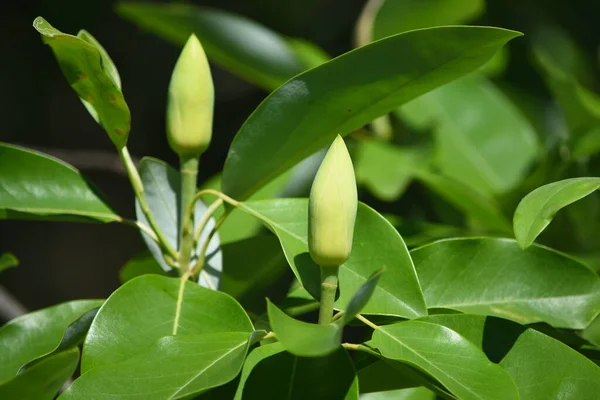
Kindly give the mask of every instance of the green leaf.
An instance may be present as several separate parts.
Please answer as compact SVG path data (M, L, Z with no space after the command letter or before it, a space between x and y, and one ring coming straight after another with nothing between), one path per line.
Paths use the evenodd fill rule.
M331 143L337 134L345 135L361 127L374 119L419 96L478 68L509 40L520 35L516 32L495 28L469 27L440 27L409 32L384 39L352 51L297 76L280 87L262 102L238 132L230 148L223 172L223 191L235 199L244 200L265 184L309 155Z
M326 325L322 324L313 324L297 320L287 315L268 300L268 314L271 327L276 336L286 350L295 355L305 357L312 357L323 356L332 353L341 346L341 337L343 329L341 325L331 323Z
M117 87L117 88L121 89L121 79L117 69L113 61L108 54L104 48L90 33L85 30L80 30L77 35L77 37L85 41L93 46L97 49L101 56L102 60L102 66L105 71L112 79Z
M81 300L60 304L24 315L9 322L0 328L0 353L4 359L0 366L0 383L14 378L22 367L32 361L51 353L59 347L70 325L74 324L78 319L91 310L99 307L103 304L103 300Z
M249 344L249 333L219 333L167 336L159 339L145 348L142 352L123 362L96 367L82 375L60 398L61 400L74 399L155 399L180 399L226 383L235 378L242 366Z
M1 255L0 256L0 272L10 268L15 267L19 265L19 260L11 253L5 253Z
M527 329L518 339L510 351L500 363L511 376L519 389L520 398L529 400L564 399L592 400L597 398L600 391L600 368L582 355L560 342L532 329Z
M584 330L579 333L583 338L597 347L600 347L600 315L598 315Z
M485 227L494 232L505 233L511 232L511 227L509 222L502 214L500 207L492 197L483 194L469 186L453 179L445 176L423 170L420 170L416 176L417 179L432 191L446 200L456 208L468 216L473 224Z
M293 76L303 71L307 68L292 46L279 34L253 21L242 16L211 8L195 6L191 4L165 4L124 2L118 5L117 12L122 16L132 21L144 29L154 33L178 45L183 45L192 32L196 34L210 59L221 66L244 79L268 90L274 89Z
M61 352L46 358L20 373L16 378L0 386L0 398L4 399L35 400L52 400L63 385L74 373L79 360L79 348L74 348L67 351Z
M518 393L514 383L508 374L499 366L489 361L483 352L466 339L454 331L441 325L419 321L408 321L380 327L374 331L373 338L374 344L381 352L384 357L415 365L435 378L460 399L503 399L518 399Z
M596 191L600 186L600 178L585 177L583 178L571 178L548 184L536 189L523 198L515 211L513 223L515 236L519 244L522 248L526 248L532 244L537 237L550 223L558 211L564 207Z
M340 349L326 356L320 357L298 357L284 351L282 343L274 343L256 348L248 355L242 371L240 383L234 400L262 398L273 399L306 400L304 399L320 400L343 399L352 387L355 374L351 359L344 349Z
M121 221L120 217L99 197L95 190L80 174L76 169L65 163L49 156L19 147L4 143L0 143L0 175L3 179L0 183L0 219L16 219L23 218L54 219L102 222L110 222Z
M165 275L166 273L159 263L156 260L152 254L147 251L144 251L128 261L121 269L119 272L119 280L122 284L139 276L146 274L150 274Z
M153 343L166 336L173 335L180 279L163 277L156 275L143 275L124 284L111 295L96 316L85 341L81 367L83 373L95 368L124 361L144 352ZM177 335L191 335L235 333L249 333L253 331L252 323L240 305L228 295L202 287L191 282L186 282L177 331Z
M146 197L151 211L158 225L173 248L179 248L180 228L180 203L181 177L179 172L164 162L155 158L145 157L140 162L139 171L144 188ZM205 287L218 288L222 267L222 257L218 232L213 237L207 249L205 265L200 274L199 283ZM164 270L168 272L173 270L164 260L161 248L146 233L141 234L149 250ZM195 259L200 252L204 242L215 225L215 220L212 216L201 234L195 252ZM195 227L199 224L208 207L200 200L195 203ZM138 221L148 226L150 226L143 212L139 203L136 198L136 213Z
M392 35L412 30L437 26L462 24L476 18L484 12L485 6L484 0L389 0L383 2L374 18L373 25L373 39L380 39Z
M379 280L384 272L385 270L381 269L374 272L361 286L354 295L353 295L348 304L344 309L344 313L340 319L338 320L340 325L346 325L352 321L357 314L361 312L368 303L377 287Z
M382 141L372 140L362 140L359 144L356 155L355 163L357 183L364 185L371 192L380 199L386 201L393 201L399 198L413 179L417 170L425 168L429 160L428 152L420 148L402 148Z
M363 309L363 313L368 314L395 315L410 318L426 315L424 302L413 264L405 244L395 228L388 223L382 216L366 205L359 203L353 241L353 250L347 262L341 265L339 273L340 295L336 303L336 308L341 309L348 305L353 294L368 280L372 273L382 268L386 268L386 273L381 277L370 301ZM309 258L307 241L308 201L299 199L277 199L242 203L241 208L262 220L278 237L284 250L286 257L296 276L307 290L317 299L320 295L320 268Z
M118 83L115 79L116 68L112 62L107 63L108 57L103 48L97 46L95 40L85 31L78 37L60 32L41 17L37 17L33 23L34 28L42 35L42 40L51 47L65 77L93 117L104 128L112 142L120 149L126 145L130 127L130 113Z
M433 128L435 133L435 164L446 175L485 194L501 194L515 187L522 179L536 156L538 147L536 134L531 124L501 91L489 81L479 75L472 75L448 84L422 96L403 106L399 113L412 125L419 128Z
M366 394L361 397L361 400L436 400L436 394L423 387L419 387L417 388L412 388L402 389L390 391L371 393Z
M428 307L453 309L467 313L496 316L525 324L537 322L545 322L556 327L581 329L588 325L600 310L600 278L586 266L567 256L547 248L534 245L523 252L514 240L487 238L442 240L416 249L411 252Z

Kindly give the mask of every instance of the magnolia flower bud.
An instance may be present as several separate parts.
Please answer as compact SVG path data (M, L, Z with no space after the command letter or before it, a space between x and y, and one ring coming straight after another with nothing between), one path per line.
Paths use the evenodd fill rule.
M214 89L209 65L203 49L197 37L192 34L185 45L172 73L169 89L167 111L167 136L170 147L180 155L199 155L204 152L210 143L212 132L212 126L214 99Z
M357 191L353 165L349 154L342 137L338 135L329 149L314 179L310 194L309 205L308 238L309 250L311 258L322 267L336 267L344 263L348 258L351 252L354 227L357 210Z

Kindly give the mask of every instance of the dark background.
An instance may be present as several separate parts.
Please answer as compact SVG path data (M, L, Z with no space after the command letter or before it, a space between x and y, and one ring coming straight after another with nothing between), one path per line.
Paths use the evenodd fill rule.
M164 133L165 98L171 71L179 52L178 48L157 37L142 31L113 12L114 1L86 0L4 1L0 5L0 140L32 147L55 155L72 163L101 188L121 215L133 217L133 195L126 177L118 171L119 165L112 145L100 127L93 121L63 77L49 47L43 45L31 22L37 16L42 16L61 31L74 34L84 27L101 42L113 59L121 75L124 93L132 114L132 128L129 141L130 152L136 157L151 155L176 165L176 158L167 145ZM0 253L11 251L20 259L21 265L0 274L0 283L19 299L30 310L77 298L106 298L118 285L117 272L126 261L144 248L141 238L134 229L114 224L107 225L21 221L0 221ZM335 56L351 49L353 26L366 0L215 0L192 2L199 5L216 7L248 16L281 33L313 41ZM530 33L543 23L552 23L568 31L597 65L600 39L600 1L528 0L488 0L487 12L478 24L504 27ZM213 143L202 159L200 179L204 180L221 169L230 143L238 128L266 94L213 65L216 98ZM513 85L547 97L543 83L530 63L526 37L511 44L511 63L504 79Z

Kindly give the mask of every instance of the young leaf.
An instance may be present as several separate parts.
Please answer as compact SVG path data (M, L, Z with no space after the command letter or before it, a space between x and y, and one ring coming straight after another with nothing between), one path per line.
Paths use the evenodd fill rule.
M587 177L567 179L545 185L536 189L523 198L519 204L515 212L513 221L515 237L521 247L525 249L531 245L537 237L550 223L558 211L564 207L596 191L600 186L600 178Z
M93 117L104 129L115 146L120 149L126 145L130 127L130 112L119 86L114 77L115 71L114 65L106 63L105 51L99 49L96 45L94 40L90 40L91 34L83 33L83 38L63 33L57 30L41 17L37 17L33 23L34 28L42 35L42 40L51 47L65 77Z
M329 324L325 325L308 323L297 320L287 315L268 300L268 310L269 320L274 333L285 349L295 355L305 357L312 357L323 356L331 353L340 347L343 327L337 324Z
M83 373L101 366L119 363L139 354L159 339L172 334L176 318L176 313L180 279L163 277L156 275L143 275L124 284L111 295L96 316L85 341L81 367ZM185 286L179 319L177 334L187 335L216 334L232 332L251 333L253 329L251 322L241 306L232 298L224 293L207 289L188 281Z
M355 374L351 359L344 349L340 349L326 356L318 357L298 357L286 352L280 343L274 343L256 348L249 354L243 367L240 382L234 400L262 398L267 399L279 399L302 400L306 399L319 400L342 399L347 395L352 386Z
M353 250L347 262L341 265L339 274L340 294L336 304L336 309L343 309L350 301L351 297L369 278L374 271L387 267L386 272L380 279L371 299L362 312L368 314L395 315L410 318L426 315L423 297L409 253L402 239L394 227L375 211L366 205L359 203L353 243ZM319 267L313 262L308 253L307 235L308 207L308 200L292 199L278 199L243 203L241 208L260 219L278 236L284 250L286 257L296 276L307 290L317 299L320 294L320 276Z
M55 219L102 222L114 222L122 220L97 194L95 189L91 188L89 184L76 169L65 163L46 155L19 147L4 143L0 143L0 175L3 179L0 183L0 219L36 218L41 219Z
M0 352L3 356L3 361L0 365L0 383L14 378L22 367L32 361L49 354L58 348L69 326L89 311L102 306L103 300L80 300L57 305L21 316L9 322L0 328Z
M408 363L417 366L438 380L455 395L459 398L467 400L492 399L506 400L519 398L515 384L507 373L499 366L489 361L483 352L473 344L451 329L436 324L419 321L408 321L380 327L374 331L373 338L374 344L381 352L384 357Z
M77 35L77 37L87 42L96 48L100 54L102 59L102 67L106 72L113 80L116 86L121 90L121 79L117 69L114 63L104 48L90 33L85 30L80 30Z
M63 385L74 373L79 360L79 348L75 348L55 354L44 359L23 371L12 380L0 386L0 398L5 399L18 399L52 400Z
M128 261L121 269L119 272L119 280L122 284L139 276L146 274L151 274L166 275L167 274L161 266L156 260L153 255L146 251L144 251Z
M1 255L0 256L0 272L10 268L15 267L19 265L19 260L11 253L5 253Z
M345 54L295 77L276 90L256 109L237 134L230 148L223 172L223 191L235 199L243 200L274 178L304 158L331 143L337 134L345 135L361 127L374 119L427 92L474 70L483 64L500 48L519 33L496 28L470 27L440 27L409 32L383 39Z
M600 310L600 278L586 266L565 255L541 246L533 246L525 251L521 250L515 241L507 239L475 238L443 240L416 249L411 252L428 307L453 309L468 313L497 316L523 324L545 322L555 327L581 329L588 325Z
M518 339L507 355L500 363L511 376L519 390L520 398L525 399L538 400L566 398L592 400L597 398L600 391L600 367L579 353L558 341L532 329L527 329Z
M377 287L380 277L384 272L383 268L373 273L364 284L363 283L350 300L348 304L345 308L344 314L342 316L338 321L341 326L346 325L353 320L357 314L361 312L363 308L367 305Z
M180 182L181 178L179 172L161 160L145 157L140 162L139 169L146 196L150 209L163 233L173 248L178 248L180 220L179 202ZM205 287L218 288L222 267L222 254L220 248L219 235L215 233L206 251L206 264L200 275L199 283ZM173 270L165 261L160 247L146 234L142 232L142 236L151 253L166 272ZM195 252L197 256L210 232L215 225L215 220L211 217L200 237ZM199 224L208 207L200 199L195 206L195 225ZM138 201L136 199L136 214L139 222L149 225Z
M538 149L537 136L531 124L501 91L485 78L475 75L471 75L434 90L406 104L400 109L400 113L409 124L424 129L434 127L435 138L434 161L438 168L446 175L485 194L493 195L503 193L517 185L522 179L536 156Z
M130 399L137 398L160 399L182 399L228 382L238 374L243 364L249 344L249 333L227 333L191 334L162 337L142 350L139 354L122 362L97 367L83 374L60 398L61 400L76 399Z
M122 16L132 21L141 27L179 45L183 45L192 33L199 38L209 58L226 69L246 80L268 90L272 90L293 76L308 68L297 55L295 49L279 34L245 17L212 8L200 7L189 4L163 4L136 2L123 2L118 5L117 12Z

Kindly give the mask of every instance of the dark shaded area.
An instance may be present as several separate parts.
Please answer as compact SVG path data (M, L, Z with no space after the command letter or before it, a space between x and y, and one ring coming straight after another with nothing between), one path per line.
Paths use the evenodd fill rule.
M39 14L62 31L73 33L84 27L102 42L118 67L123 83L123 89L133 117L129 145L131 153L138 158L147 155L157 157L175 166L177 159L168 147L164 134L166 93L171 71L179 52L178 48L155 36L142 32L113 12L114 2L98 0L30 1L7 0L0 4L0 52L3 61L0 65L0 121L0 140L43 150L58 149L64 152L88 150L113 152L112 144L99 126L93 121L63 77L50 49L42 44L38 34L30 24ZM144 247L140 235L131 228L114 224L102 225L60 222L0 221L0 252L11 251L21 260L21 266L0 274L0 282L31 310L77 298L106 298L118 285L118 269ZM209 5L248 16L282 33L314 41L333 55L341 54L351 48L353 25L365 0L209 0L192 2L202 5ZM557 24L568 31L597 66L600 4L594 0L567 2L556 0L488 0L488 12L479 23L520 30L528 34L544 23ZM200 179L205 180L221 169L231 140L245 119L265 96L263 92L213 65L216 96L213 143L202 159ZM117 172L119 165L108 160L106 170L84 169L85 175L103 191L117 212L131 218L134 214L133 194L124 175ZM511 44L511 64L504 79L512 85L539 94L548 95L541 79L531 64L526 37ZM380 203L369 197L363 199L382 212L400 208L408 212L421 202L422 190L418 188L411 197L405 197L393 205Z

